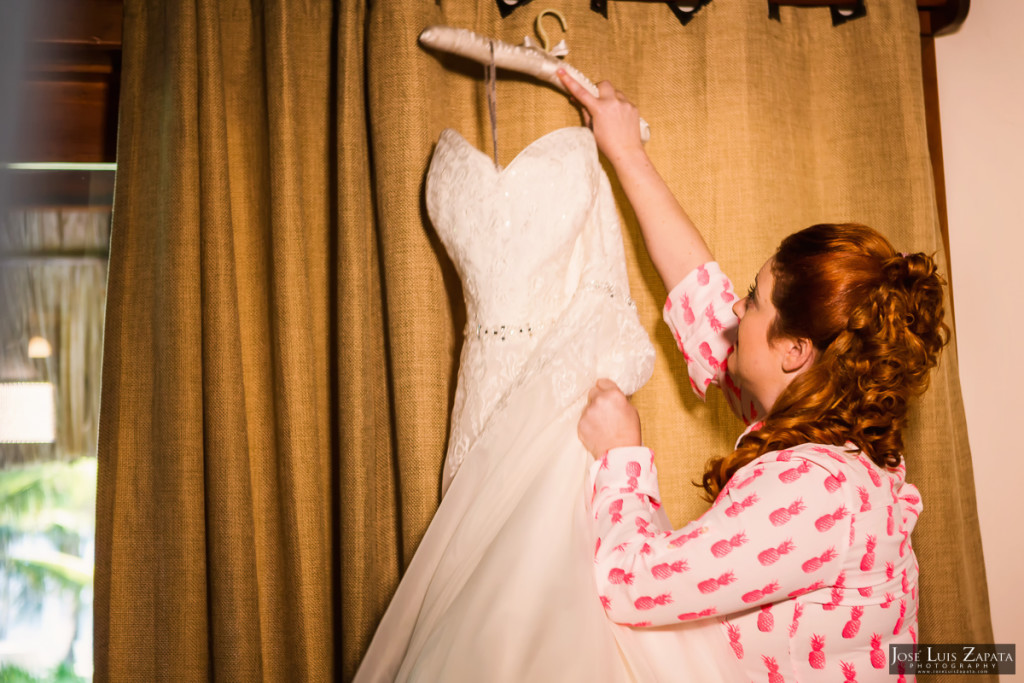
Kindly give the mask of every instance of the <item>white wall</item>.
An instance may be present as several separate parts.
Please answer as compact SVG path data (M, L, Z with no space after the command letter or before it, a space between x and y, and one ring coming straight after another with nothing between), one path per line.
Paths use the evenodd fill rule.
M936 38L937 64L950 233L953 289L961 379L972 452L993 623L995 642L1024 644L1024 436L1021 392L1024 387L1024 78L1024 3L1019 0L974 0L964 26L955 34Z

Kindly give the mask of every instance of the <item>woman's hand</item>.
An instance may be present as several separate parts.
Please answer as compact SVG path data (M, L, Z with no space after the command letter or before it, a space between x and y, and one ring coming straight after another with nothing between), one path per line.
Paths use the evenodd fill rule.
M595 97L576 81L565 70L561 69L556 73L569 93L582 105L585 124L592 129L599 149L616 167L620 161L638 152L643 153L643 145L640 135L640 119L637 107L632 103L608 81L603 81L597 84L599 95Z
M588 395L588 401L578 424L578 435L582 443L595 458L600 458L611 448L642 445L640 420L637 411L629 402L625 395L614 382L608 379L599 379Z

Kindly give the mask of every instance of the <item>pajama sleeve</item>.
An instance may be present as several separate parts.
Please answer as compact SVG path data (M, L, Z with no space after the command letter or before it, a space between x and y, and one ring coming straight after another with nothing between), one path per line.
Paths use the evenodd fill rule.
M789 598L835 583L849 546L852 506L845 486L823 466L788 452L767 454L738 471L708 513L678 530L659 528L654 512L661 504L652 453L644 447L614 448L593 466L593 507L598 538L595 553L595 575L601 599L612 621L634 625L665 625L717 615L725 615Z
M709 262L694 269L668 294L663 310L663 318L670 329L687 364L690 384L694 392L704 401L709 386L716 385L722 388L730 408L749 425L758 418L758 413L749 394L741 389L728 370L728 358L734 350L738 320L732 309L737 300L731 281L724 274L716 262Z

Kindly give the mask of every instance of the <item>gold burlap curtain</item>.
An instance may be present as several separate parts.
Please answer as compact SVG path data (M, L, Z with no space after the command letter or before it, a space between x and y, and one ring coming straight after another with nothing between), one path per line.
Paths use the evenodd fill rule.
M371 3L321 0L127 0L118 177L111 251L100 436L96 598L97 680L320 680L349 679L436 506L463 316L459 282L425 215L422 183L435 139L449 125L486 151L491 138L480 65L425 52L414 41L424 26L442 22L519 43L539 9L529 4L502 20L493 0ZM551 0L569 19L570 60L587 75L611 79L637 103L654 130L649 152L741 289L785 234L816 221L859 220L886 232L900 248L942 253L925 133L916 9L913 0L871 2L866 17L833 28L828 10L785 8L771 21L765 3L715 0L684 27L659 3L612 3L606 20L579 1ZM913 538L922 566L921 639L932 642L992 641L955 349L949 349L907 436L910 477L922 489L926 510ZM680 524L704 508L691 484L709 455L728 451L739 429L717 399L703 406L690 393L672 341L659 320L663 293L626 208L624 229L633 293L660 354L654 378L637 396L648 442L659 454L668 511ZM544 132L580 121L561 94L521 77L506 75L498 83L498 146L502 164Z

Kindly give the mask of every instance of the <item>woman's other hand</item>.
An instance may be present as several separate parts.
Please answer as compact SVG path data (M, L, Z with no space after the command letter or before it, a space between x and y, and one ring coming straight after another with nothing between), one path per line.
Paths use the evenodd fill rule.
M626 396L612 380L600 379L588 394L588 401L578 424L578 435L585 448L596 458L602 457L608 450L618 447L642 445L640 420L637 411L629 402Z
M597 84L598 96L594 96L575 80L562 68L556 73L568 91L583 108L584 123L592 129L599 149L615 167L623 159L636 152L643 153L643 145L640 135L640 119L637 107L632 103L608 81L603 81Z

